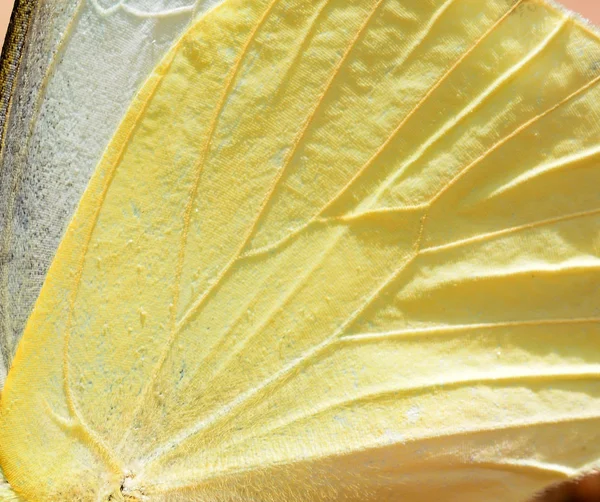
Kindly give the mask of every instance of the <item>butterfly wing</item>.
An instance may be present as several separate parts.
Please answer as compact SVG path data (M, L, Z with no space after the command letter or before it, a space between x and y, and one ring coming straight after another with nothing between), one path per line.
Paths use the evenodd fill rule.
M134 101L98 167L63 240L21 342L3 394L0 461L13 488L34 500L103 500L111 495L154 500L374 500L514 501L599 462L600 384L598 257L599 122L595 110L600 94L599 37L558 10L538 1L319 0L228 0L189 30L154 72Z

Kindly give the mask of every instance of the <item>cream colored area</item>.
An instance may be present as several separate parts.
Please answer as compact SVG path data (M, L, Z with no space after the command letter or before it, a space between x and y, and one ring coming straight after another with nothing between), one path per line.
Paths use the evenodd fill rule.
M95 173L54 260L6 382L1 405L0 462L12 487L27 500L272 501L372 501L511 502L525 499L540 488L598 464L600 460L600 256L599 155L600 44L599 37L555 8L534 0L228 0L188 30L137 95Z
M36 8L12 106L5 147L0 164L0 254L4 257L0 269L0 337L3 359L0 370L0 383L2 383L23 330L58 244L93 171L134 95L152 70L194 17L214 6L221 0L41 0Z

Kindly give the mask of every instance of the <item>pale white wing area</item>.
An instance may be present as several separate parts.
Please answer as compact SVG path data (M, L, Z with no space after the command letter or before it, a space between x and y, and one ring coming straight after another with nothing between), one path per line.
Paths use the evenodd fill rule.
M153 68L195 17L218 4L221 0L42 0L37 6L29 30L18 78L16 95L12 99L3 154L0 160L0 334L2 357L0 364L0 385L2 385L17 344L59 242L92 172L133 97Z

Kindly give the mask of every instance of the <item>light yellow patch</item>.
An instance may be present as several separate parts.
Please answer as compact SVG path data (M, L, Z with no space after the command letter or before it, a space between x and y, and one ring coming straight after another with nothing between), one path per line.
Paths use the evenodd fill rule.
M534 0L229 0L194 26L177 44L139 93L98 167L55 258L8 377L1 405L0 462L12 487L27 500L92 500L307 501L311 500L513 502L600 460L600 244L599 155L600 44L597 37L559 11Z

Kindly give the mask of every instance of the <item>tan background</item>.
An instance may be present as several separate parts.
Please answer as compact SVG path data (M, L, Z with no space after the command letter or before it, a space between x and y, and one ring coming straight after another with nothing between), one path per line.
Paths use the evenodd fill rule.
M562 0L561 3L568 7L581 13L585 17L594 22L600 26L600 0ZM0 0L0 41L3 41L8 23L10 18L10 14L14 0Z
M0 0L0 44L4 39L5 33L10 19L10 15L12 8L13 0Z
M585 17L600 26L600 0L563 0L559 2L572 9L579 12Z

